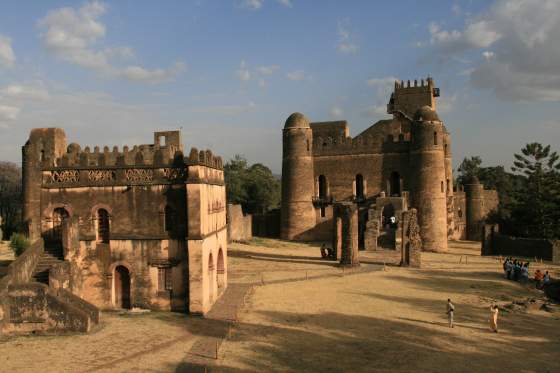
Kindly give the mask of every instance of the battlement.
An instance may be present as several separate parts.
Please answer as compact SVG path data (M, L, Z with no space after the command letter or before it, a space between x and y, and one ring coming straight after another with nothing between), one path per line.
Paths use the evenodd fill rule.
M401 134L397 137L390 135L384 138L380 136L358 136L354 138L341 136L339 137L315 137L313 143L313 156L338 155L365 154L398 153L408 151L410 146L410 139L409 134Z
M57 157L50 157L47 152L41 162L42 169L99 168L146 167L158 167L169 166L178 167L185 164L192 165L200 165L221 170L224 166L221 157L215 155L209 150L199 150L195 148L191 149L188 158L184 157L180 131L154 132L154 144L135 145L131 148L127 145L123 146L121 151L118 146L113 146L111 150L110 146L94 146L93 150L88 146L82 149L79 144L71 143L63 154Z
M388 114L394 114L398 112L405 115L410 118L413 118L415 112L423 106L429 106L436 111L436 98L440 96L440 90L435 85L433 78L427 76L427 79L414 80L411 84L411 80L403 81L395 81L394 86L394 91L387 106L387 110Z

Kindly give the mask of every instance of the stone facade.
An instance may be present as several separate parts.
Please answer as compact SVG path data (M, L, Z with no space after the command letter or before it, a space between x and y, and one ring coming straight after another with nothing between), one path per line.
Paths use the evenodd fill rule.
M344 121L310 123L302 114L294 113L286 121L283 132L281 238L291 240L314 241L329 241L333 234L333 201L355 201L359 207L359 241L362 248L365 244L364 232L368 223L367 210L377 198L384 194L388 197L404 197L409 207L416 208L424 251L446 251L448 238L452 238L456 231L455 218L457 214L453 186L451 136L436 112L437 99L440 93L432 78L412 83L396 82L387 109L393 118L379 121L355 137L350 137L348 123ZM464 200L475 196L470 193Z
M136 306L145 308L206 313L227 286L227 239L225 190L222 160L208 151L191 150L188 157L184 157L180 131L155 132L153 144L109 149L96 147L92 150L74 143L68 145L64 131L58 128L32 129L29 139L23 148L23 164L24 218L31 241L43 237L46 253L67 263L52 270L52 280L99 308L129 308Z

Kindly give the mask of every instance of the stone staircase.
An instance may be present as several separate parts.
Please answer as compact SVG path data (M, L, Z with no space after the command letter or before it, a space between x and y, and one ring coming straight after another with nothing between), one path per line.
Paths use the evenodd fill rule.
M49 272L53 265L63 262L63 254L62 247L58 245L49 245L45 250L40 259L34 271L32 276L35 281L42 283L49 286Z

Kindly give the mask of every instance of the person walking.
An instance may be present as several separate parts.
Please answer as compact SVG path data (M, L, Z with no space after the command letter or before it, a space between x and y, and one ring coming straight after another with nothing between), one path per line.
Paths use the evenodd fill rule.
M454 315L454 308L455 308L450 299L448 299L447 304L447 312L448 318L449 328L453 328L454 327L453 323Z
M492 305L490 308L491 315L490 316L490 326L492 331L496 333L498 333L498 325L497 327L498 320L498 316L499 310L497 305Z

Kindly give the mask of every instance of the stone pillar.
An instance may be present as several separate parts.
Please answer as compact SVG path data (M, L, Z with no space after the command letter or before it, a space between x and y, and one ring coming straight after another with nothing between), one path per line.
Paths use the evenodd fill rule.
M335 238L335 246L337 253L337 259L339 259L342 266L359 266L358 249L358 209L357 205L351 202L340 202L334 204Z
M411 209L403 212L401 219L402 223L401 238L402 236L401 245L401 266L407 266L415 268L419 268L421 265L421 260L422 242L420 232L420 228L418 224L417 209Z

